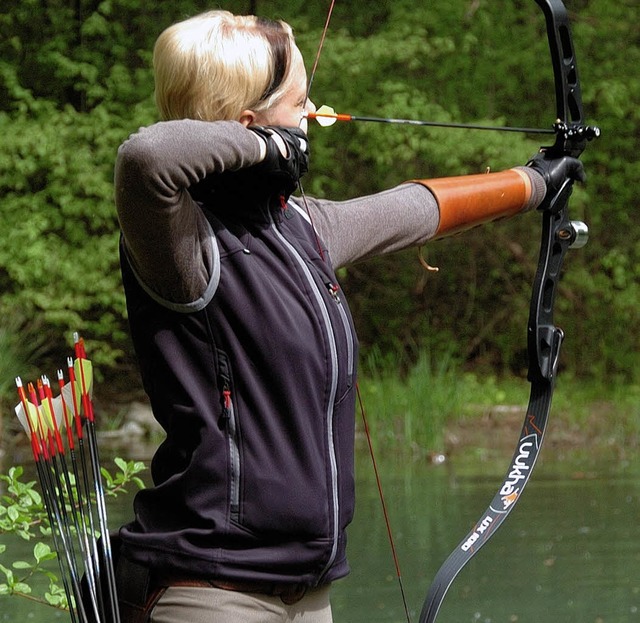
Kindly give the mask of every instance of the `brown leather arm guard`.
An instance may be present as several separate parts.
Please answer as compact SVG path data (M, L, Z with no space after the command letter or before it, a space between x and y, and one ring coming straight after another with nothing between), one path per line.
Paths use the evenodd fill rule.
M439 225L433 239L440 238L461 232L480 224L511 216L536 207L542 200L546 192L546 187L540 175L532 174L521 167L502 172L423 180L412 180L412 182L421 184L430 190L437 201L440 215Z

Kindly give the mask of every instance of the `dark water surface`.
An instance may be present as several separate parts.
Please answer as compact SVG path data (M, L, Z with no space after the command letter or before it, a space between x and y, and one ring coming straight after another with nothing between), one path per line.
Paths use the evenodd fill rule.
M524 495L502 527L459 575L446 597L437 619L438 623L605 623L640 621L640 465L603 460L596 464L591 456L560 462L544 458L544 453ZM417 620L426 592L441 563L480 517L500 485L508 459L487 463L468 461L463 465L383 467L384 486L412 620ZM401 622L406 620L377 497L372 479L361 471L357 518L350 534L351 576L335 586L334 611L336 622Z
M505 524L459 575L449 591L437 620L442 623L623 623L640 619L640 462L596 459L587 453L562 462L553 458L551 449L543 448L542 456L525 493ZM429 586L440 564L485 510L501 481L511 456L505 456L496 461L465 459L434 466L422 461L378 460L412 620L416 622ZM348 578L335 584L333 602L335 623L406 622L372 469L364 452L358 465L358 499L356 519L349 533L349 548L352 573ZM0 621L10 623L69 621L68 615L18 598L0 597ZM110 525L115 527L130 516L130 500L109 501ZM1 538L10 546L1 563L20 556L30 556L33 544L13 543Z

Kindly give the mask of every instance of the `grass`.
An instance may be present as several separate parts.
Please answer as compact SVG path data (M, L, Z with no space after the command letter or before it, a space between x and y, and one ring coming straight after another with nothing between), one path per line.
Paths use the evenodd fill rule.
M427 353L423 353L406 375L401 376L393 362L371 359L368 366L369 374L360 380L360 390L372 437L383 447L400 445L405 447L418 445L430 448L437 446L441 440L445 423L460 413L464 406L464 400L457 380L456 367L450 357L433 358Z
M478 419L500 406L520 408L524 415L529 396L529 384L524 378L510 377L482 376L464 371L450 355L434 356L424 351L407 373L400 373L401 362L373 356L367 361L360 382L360 389L370 431L375 444L384 451L402 454L408 450L422 454L441 452L445 447L446 429ZM567 443L574 437L576 443L581 439L600 445L634 447L640 443L640 385L577 379L568 374L559 374L552 407L552 416Z

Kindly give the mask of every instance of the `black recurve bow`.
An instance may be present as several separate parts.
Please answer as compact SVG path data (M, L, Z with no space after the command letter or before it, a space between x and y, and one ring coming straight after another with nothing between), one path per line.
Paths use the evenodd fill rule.
M545 199L540 209L542 220L542 236L538 266L533 284L527 332L529 361L528 378L531 385L529 402L524 422L508 472L493 500L472 529L456 547L439 569L431 585L420 615L420 623L434 622L448 589L460 571L497 530L518 501L530 477L542 444L552 399L560 349L564 334L553 322L554 303L564 257L568 249L584 246L588 238L588 230L584 223L569 220L568 202L572 189L572 181L568 180L555 196ZM535 0L544 13L554 74L557 120L554 126L556 137L555 144L541 148L552 157L572 156L579 157L588 141L600 135L598 127L584 125L580 83L566 8L561 0Z

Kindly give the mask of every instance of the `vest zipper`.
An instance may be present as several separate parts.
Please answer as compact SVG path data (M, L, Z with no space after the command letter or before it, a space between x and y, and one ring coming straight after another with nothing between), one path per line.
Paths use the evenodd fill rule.
M329 344L331 365L330 392L326 416L327 425L326 429L327 443L329 450L329 454L333 508L332 545L331 553L320 575L320 579L327 573L335 560L337 554L339 530L339 506L337 460L333 436L333 409L337 391L338 379L338 363L336 339L328 309L321 291L314 279L308 266L298 251L286 238L279 229L272 217L271 226L277 238L283 243L302 270L315 297L323 319Z
M223 405L223 416L227 423L227 433L230 463L230 515L231 519L237 522L239 518L240 478L240 456L238 440L238 431L235 411L231 393L231 387L229 381L225 379L223 383L222 393Z

